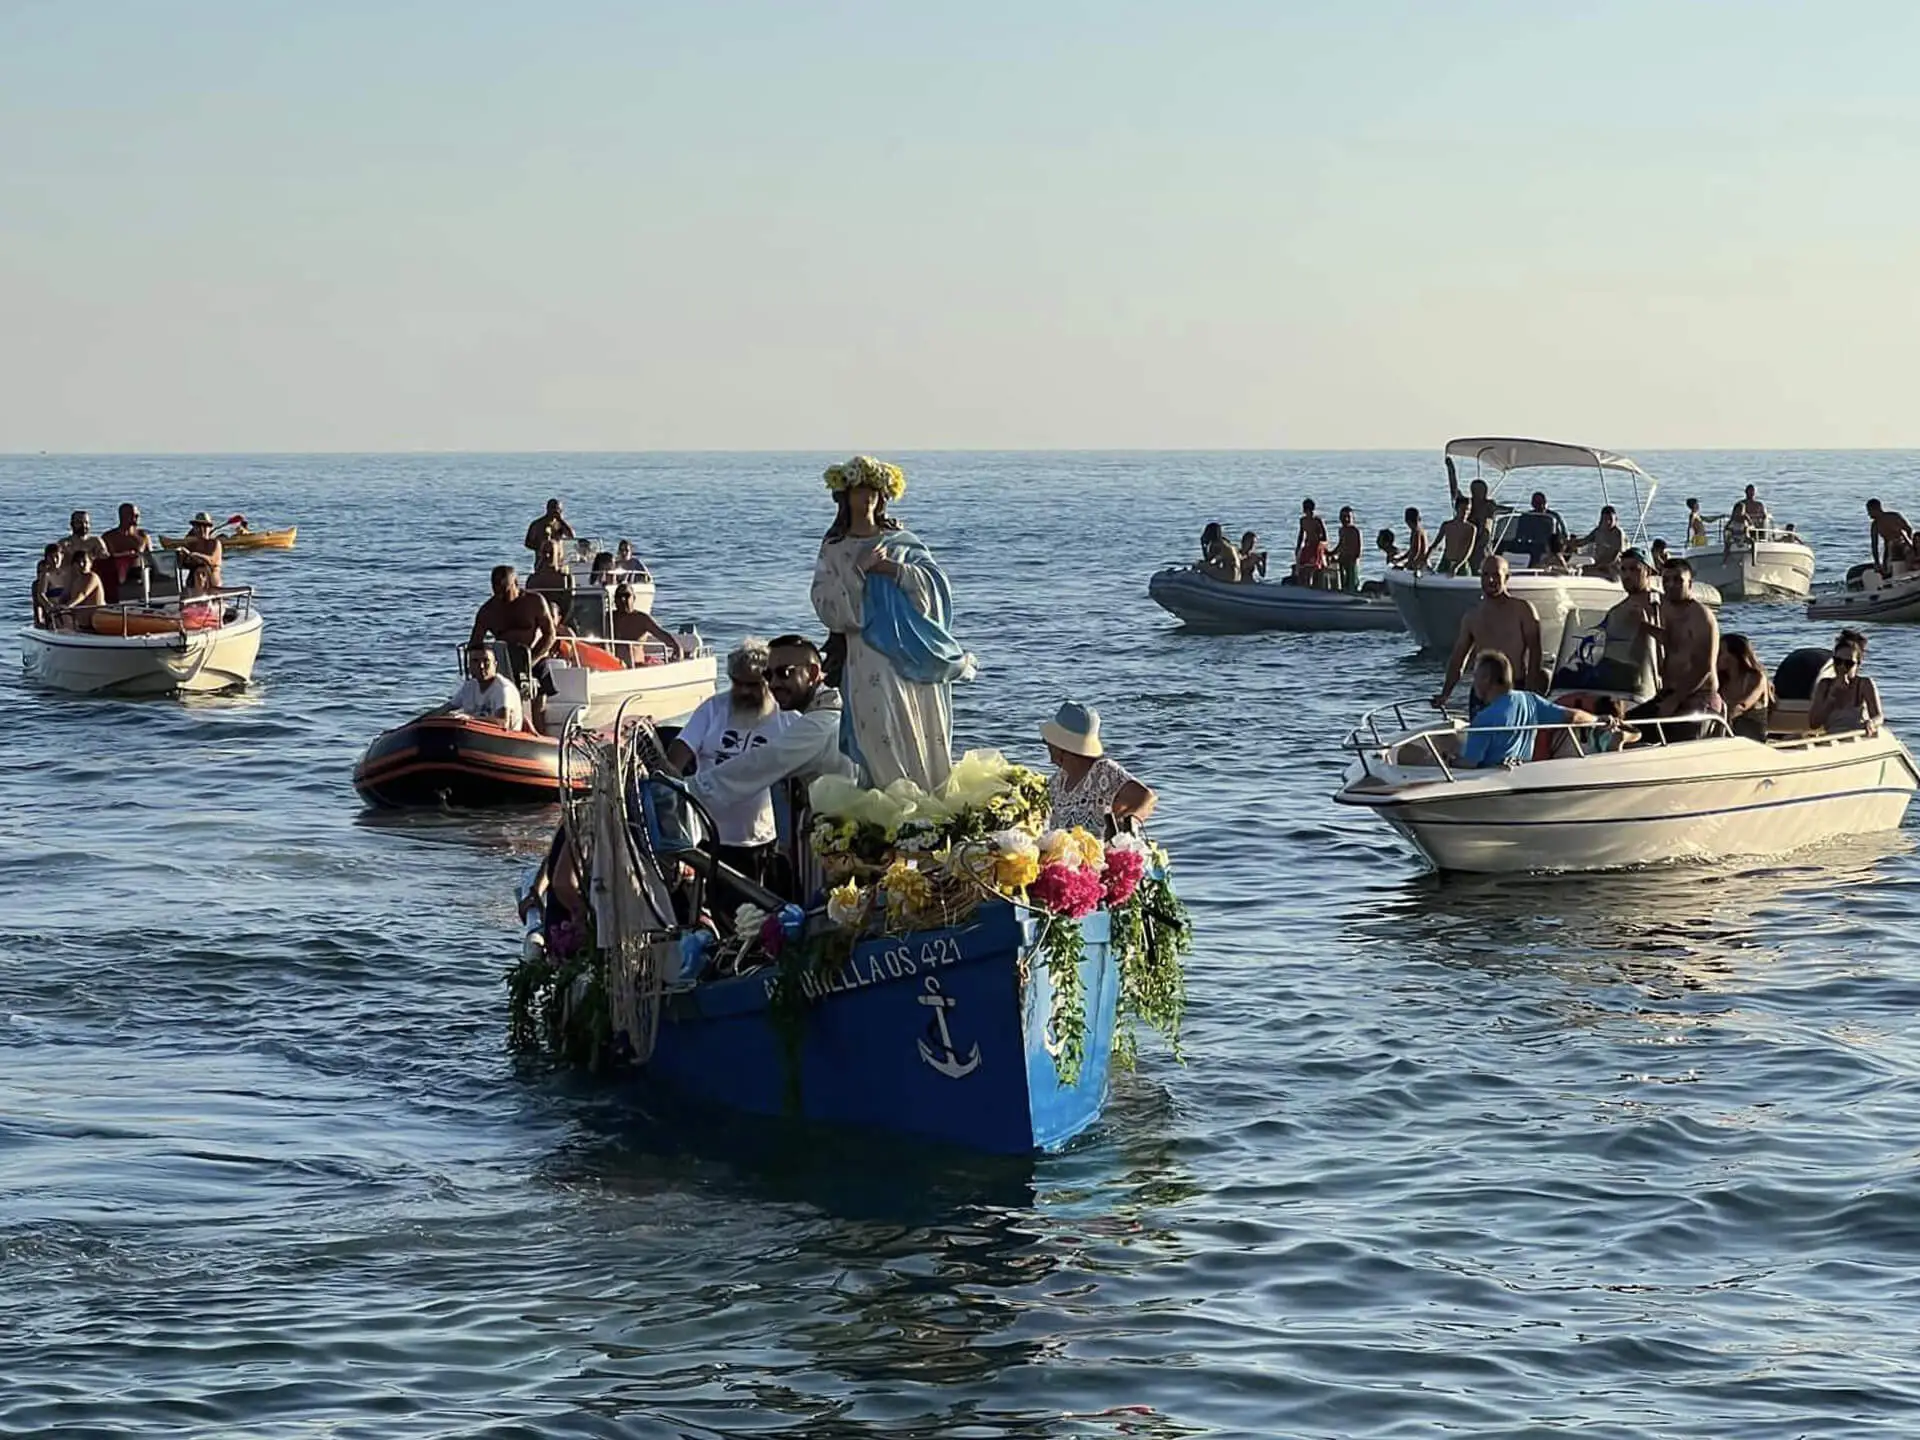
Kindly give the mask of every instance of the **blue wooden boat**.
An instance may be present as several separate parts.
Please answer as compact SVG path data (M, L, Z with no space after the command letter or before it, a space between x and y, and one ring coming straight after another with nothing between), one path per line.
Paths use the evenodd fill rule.
M1047 1031L1055 994L1045 965L1034 951L1039 926L1030 914L994 900L959 927L862 941L842 964L803 982L810 1000L796 1037L784 1031L770 1010L777 971L769 968L667 994L646 1076L692 1097L761 1115L799 1114L807 1119L901 1131L986 1152L1018 1154L1057 1149L1097 1121L1107 1094L1118 990L1104 912L1080 921L1086 952L1079 968L1085 1025L1081 1063L1070 1084L1061 1080L1060 1042Z

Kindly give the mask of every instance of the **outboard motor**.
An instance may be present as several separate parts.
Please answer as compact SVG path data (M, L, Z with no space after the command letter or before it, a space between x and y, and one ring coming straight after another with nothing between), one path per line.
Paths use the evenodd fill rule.
M1777 667L1774 677L1775 696L1768 727L1775 734L1799 735L1805 733L1811 697L1818 680L1832 674L1830 649L1809 647L1792 651Z

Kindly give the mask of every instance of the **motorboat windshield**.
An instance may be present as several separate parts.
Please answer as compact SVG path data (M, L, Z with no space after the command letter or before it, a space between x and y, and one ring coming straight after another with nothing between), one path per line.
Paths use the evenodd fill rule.
M1448 459L1473 462L1474 475L1459 477L1464 488L1474 479L1487 480L1489 497L1497 501L1509 477L1516 471L1547 468L1589 472L1598 479L1602 503L1631 516L1630 524L1621 525L1630 545L1646 544L1646 520L1658 483L1631 458L1592 447L1533 439L1496 437L1468 437L1449 440L1444 452ZM1502 518L1494 543L1498 549L1521 514L1511 508ZM1631 509L1619 503L1631 496Z

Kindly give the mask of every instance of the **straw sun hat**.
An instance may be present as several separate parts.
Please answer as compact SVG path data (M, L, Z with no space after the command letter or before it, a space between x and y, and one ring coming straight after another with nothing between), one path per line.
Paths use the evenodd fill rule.
M1040 726L1043 740L1068 753L1091 759L1100 757L1104 752L1100 736L1100 718L1096 709L1069 700L1061 706L1054 719Z

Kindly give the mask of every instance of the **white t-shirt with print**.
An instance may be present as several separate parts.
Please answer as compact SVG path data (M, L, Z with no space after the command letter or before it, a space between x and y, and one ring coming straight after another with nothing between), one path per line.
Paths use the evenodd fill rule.
M483 686L475 677L467 677L449 702L453 710L476 718L496 721L504 728L517 731L523 727L523 710L518 686L497 674Z
M696 756L698 773L715 770L746 751L764 746L783 733L796 717L779 709L747 726L736 725L731 714L731 696L724 692L705 701L686 722L678 737ZM736 846L770 844L777 836L770 789L762 789L743 799L727 804L715 803L708 806L722 844Z

